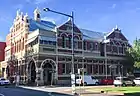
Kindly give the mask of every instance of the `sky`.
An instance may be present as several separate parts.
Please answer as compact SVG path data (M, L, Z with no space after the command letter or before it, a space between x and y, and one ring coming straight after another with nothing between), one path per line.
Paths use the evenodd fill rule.
M118 27L126 37L129 41L131 44L136 38L140 38L140 0L3 0L0 4L0 41L5 41L6 36L9 32L9 30L13 23L14 19L16 15L16 12L19 8L24 14L28 13L29 17L33 19L33 13L34 9L38 7L40 9L41 13L41 18L45 20L52 21L53 21L58 25L63 23L67 21L68 17L62 16L54 13L48 12L43 12L43 8L48 7L53 10L63 12L67 14L71 14L72 11L74 11L74 16L75 24L80 28L88 29L91 30L99 32L103 32L103 33L112 31L112 29L116 27L116 24Z

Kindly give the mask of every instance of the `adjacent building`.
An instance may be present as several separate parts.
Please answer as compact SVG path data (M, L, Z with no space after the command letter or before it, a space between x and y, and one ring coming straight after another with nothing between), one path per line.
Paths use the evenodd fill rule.
M15 74L20 74L20 81L23 83L37 83L40 85L46 85L52 82L56 84L66 84L70 83L70 76L72 68L72 23L70 19L59 26L49 21L41 20L40 12L38 8L34 10L34 19L29 17L27 13L25 16L22 12L18 11L13 23L12 27L10 28L10 32L7 36L6 41L7 48L6 46L5 53L6 53L5 60L7 66L6 70L8 79L14 78ZM74 66L75 74L77 74L78 68L84 68L85 74L93 75L99 78L103 78L107 75L108 76L117 76L122 74L126 75L128 68L124 64L126 60L125 52L129 45L128 41L119 28L114 28L111 32L105 33L97 32L79 28L74 24L74 39L73 43L74 47ZM107 40L110 42L105 42Z
M3 61L4 63L5 57L5 51L6 43L4 42L0 42L0 76L4 76L5 69L2 65Z

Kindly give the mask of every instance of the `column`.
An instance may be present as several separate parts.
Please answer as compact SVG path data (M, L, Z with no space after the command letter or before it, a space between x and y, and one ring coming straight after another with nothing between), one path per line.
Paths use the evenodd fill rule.
M37 68L36 71L36 80L37 86L42 85L43 81L43 73L42 68Z

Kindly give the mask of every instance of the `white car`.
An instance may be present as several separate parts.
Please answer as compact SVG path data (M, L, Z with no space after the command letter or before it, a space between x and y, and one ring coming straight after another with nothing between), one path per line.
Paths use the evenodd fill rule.
M138 78L136 78L133 80L136 85L140 85L140 77Z
M134 81L126 77L116 77L116 78L113 83L115 87L116 86L126 86L130 85L135 86L135 83L133 82Z
M5 79L6 78L0 78L0 85L9 85L10 83L10 81Z
M84 77L84 79L81 75L79 79L79 76L76 80L76 84L79 85L80 84L81 85L85 84L83 85L98 85L99 83L99 81L94 77L89 75L85 75Z

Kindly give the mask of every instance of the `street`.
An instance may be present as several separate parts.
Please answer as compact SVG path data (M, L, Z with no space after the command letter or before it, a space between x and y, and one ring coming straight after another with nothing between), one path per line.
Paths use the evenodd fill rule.
M7 87L1 86L0 89L0 96L70 96L72 95L58 93L54 92L46 92L35 90L21 88L9 87L5 88Z

